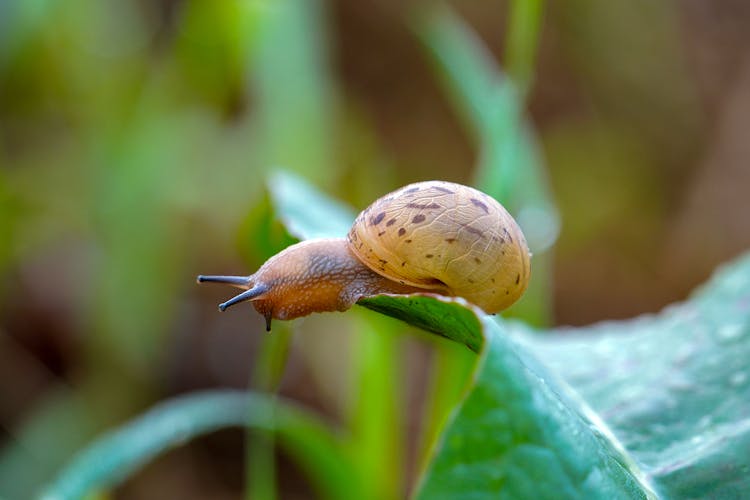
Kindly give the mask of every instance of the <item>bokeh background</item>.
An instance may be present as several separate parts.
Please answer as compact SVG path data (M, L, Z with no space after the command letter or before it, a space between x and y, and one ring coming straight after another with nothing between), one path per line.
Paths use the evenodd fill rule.
M436 6L433 2L305 0L212 2L204 0L29 2L0 0L0 487L0 495L25 497L97 433L172 395L213 387L249 387L275 391L311 407L353 433L363 468L374 467L385 496L399 497L413 485L431 432L458 397L473 357L467 351L363 311L309 317L276 335L289 341L277 380L258 374L276 359L262 321L248 306L220 315L215 307L230 291L194 285L199 273L248 274L288 240L271 212L264 186L271 169L283 166L359 210L384 193L409 182L434 178L471 183L480 153L415 27L415 19ZM704 0L604 2L577 0L545 4L525 107L561 222L558 240L551 249L541 312L527 319L536 324L580 324L653 312L685 296L717 266L750 246L750 3L740 0L717 2ZM244 489L243 433L222 431L165 454L115 491L115 498L236 498ZM501 66L506 62L510 6L506 2L452 1L451 8ZM311 494L309 482L287 455L275 457L282 498L304 498Z

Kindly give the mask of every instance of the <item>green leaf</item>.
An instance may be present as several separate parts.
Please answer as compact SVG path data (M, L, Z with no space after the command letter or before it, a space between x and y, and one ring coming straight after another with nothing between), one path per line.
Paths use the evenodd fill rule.
M571 498L639 498L648 496L733 498L750 489L750 425L747 410L750 406L750 282L750 254L718 274L689 301L656 315L620 322L609 322L587 328L558 330L541 336L520 324L500 324L488 317L464 322L464 326L482 331L486 341L470 392L442 439L442 443L418 493L421 498L492 498L501 493L514 497ZM419 326L428 321L430 330L460 342L467 333L455 334L453 324L441 328L438 318L453 314L462 304L435 297L387 296L367 300L388 305L377 310ZM470 308L464 314L475 314Z
M347 355L350 360L348 373L352 379L349 384L345 426L347 430L347 444L353 464L363 477L366 489L373 499L386 498L397 498L402 495L403 482L406 460L404 433L402 422L401 402L407 397L407 390L403 383L405 367L402 358L406 356L401 339L393 330L396 322L362 309L359 314L350 314L351 327L356 333Z
M350 498L361 493L355 472L341 451L338 441L328 428L307 412L291 404L265 395L236 391L214 391L179 397L161 404L130 423L102 437L87 448L64 469L41 497L48 499L75 499L116 484L133 473L158 454L198 436L224 428L244 426L278 432L281 443L290 448L294 457L298 458L326 498Z
M455 298L429 294L416 294L408 296L390 295L382 295L360 299L358 304L373 310L401 320L411 325L432 333L445 337L465 345L474 352L479 352L483 342L478 310L461 298Z
M669 497L692 498L741 498L750 490L750 286L750 253L723 268L687 302L670 307L658 315L649 315L622 322L608 322L574 330L560 329L547 339L523 334L524 342L543 362L568 382L606 422L634 459L638 461L660 492Z
M501 327L486 317L483 323L487 344L478 365L474 386L443 435L441 444L419 490L417 498L494 498L499 495L514 498L646 498L648 490L641 473L630 458L621 452L616 442L566 387L528 353L522 352Z
M524 94L528 93L533 77L536 48L539 40L539 32L544 1L540 0L513 0L510 5L510 18L508 24L508 30L506 46L506 66L510 75L522 90Z
M750 488L750 368L750 253L722 271L688 301L656 315L574 329L554 329L542 335L521 324L488 317L461 300L423 294L408 296L385 295L361 300L362 305L480 351L472 387L442 437L416 495L421 498L494 498L501 494L509 497L560 498L737 497Z
M257 13L258 34L253 42L248 78L252 83L254 101L253 120L257 127L257 151L251 151L253 156L262 158L264 164L283 165L294 171L325 182L335 177L336 163L333 159L334 139L332 110L334 110L331 79L326 53L324 2L311 0L282 0L273 2L240 2L259 5L250 8Z
M289 173L278 171L271 178L268 185L277 216L281 219L291 235L301 240L319 238L343 237L347 234L356 215L352 209L343 204L324 195L300 178Z

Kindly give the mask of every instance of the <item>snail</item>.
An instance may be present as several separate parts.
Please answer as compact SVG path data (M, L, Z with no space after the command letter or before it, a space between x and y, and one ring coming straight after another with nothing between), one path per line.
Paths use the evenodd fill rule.
M266 318L266 329L270 331L272 319L288 320L317 312L347 310L361 298L381 294L431 293L462 297L489 313L496 313L508 307L521 297L527 287L530 275L530 255L524 235L511 215L495 200L485 193L463 185L441 181L428 181L408 185L378 199L358 215L346 238L319 239L304 241L291 246L272 257L250 276L198 276L198 282L216 282L229 284L245 290L219 306L221 311L240 302L251 301L258 312Z

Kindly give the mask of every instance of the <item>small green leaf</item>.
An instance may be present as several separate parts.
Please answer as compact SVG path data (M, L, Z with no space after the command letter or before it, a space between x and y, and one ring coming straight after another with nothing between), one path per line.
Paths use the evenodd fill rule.
M345 237L348 232L356 216L353 210L342 203L334 200L320 192L299 177L279 170L272 176L268 184L272 200L277 215L284 224L291 235L301 240L319 238Z
M461 298L453 298L430 294L416 294L408 296L388 295L382 295L361 299L358 304L373 310L401 320L414 326L429 332L434 333L465 345L473 351L479 352L483 342L478 310Z

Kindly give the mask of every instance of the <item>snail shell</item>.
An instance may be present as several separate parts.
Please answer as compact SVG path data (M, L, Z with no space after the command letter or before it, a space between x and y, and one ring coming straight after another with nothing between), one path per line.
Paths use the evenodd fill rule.
M463 297L490 313L501 311L519 299L526 289L530 275L530 255L524 235L511 215L493 198L475 189L460 184L438 181L429 181L408 185L377 200L358 216L348 235L350 250L371 270L396 282L449 295Z

